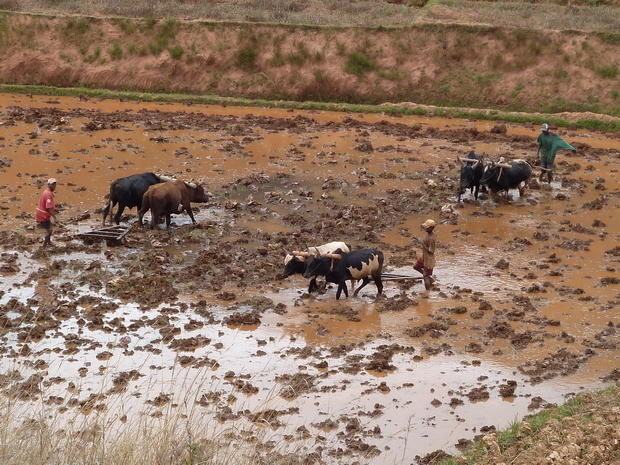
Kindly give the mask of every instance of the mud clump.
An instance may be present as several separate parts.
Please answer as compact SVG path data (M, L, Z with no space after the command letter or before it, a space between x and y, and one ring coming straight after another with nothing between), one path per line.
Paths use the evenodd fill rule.
M236 312L229 316L224 318L223 321L224 324L232 326L255 325L261 325L260 313L256 310L251 310L242 313Z

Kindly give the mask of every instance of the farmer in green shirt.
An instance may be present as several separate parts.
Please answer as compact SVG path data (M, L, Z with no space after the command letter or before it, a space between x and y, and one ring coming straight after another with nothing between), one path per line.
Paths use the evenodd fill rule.
M541 129L541 133L538 137L537 142L538 146L537 155L542 152L541 157L541 165L542 170L539 179L542 182L545 171L548 176L548 182L551 183L552 179L552 172L557 150L561 148L570 150L576 153L576 149L565 141L558 135L550 131L548 123L543 123Z

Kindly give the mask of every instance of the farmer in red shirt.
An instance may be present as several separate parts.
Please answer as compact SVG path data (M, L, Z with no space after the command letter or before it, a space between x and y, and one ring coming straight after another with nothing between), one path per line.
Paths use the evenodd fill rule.
M47 183L47 187L41 195L38 204L36 208L35 219L39 226L46 229L45 237L43 247L52 247L51 241L52 229L52 225L51 218L53 217L55 223L59 223L58 222L55 212L54 193L57 184L57 180L54 178L50 178Z

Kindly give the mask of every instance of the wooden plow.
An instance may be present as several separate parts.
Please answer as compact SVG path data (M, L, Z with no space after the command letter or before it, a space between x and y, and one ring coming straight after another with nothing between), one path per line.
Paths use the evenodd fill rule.
M108 246L121 245L124 238L131 228L131 224L130 226L116 226L106 227L88 232L76 234L77 236L83 240L87 244L91 244L97 240L105 240Z
M424 282L425 288L426 290L430 290L432 285L430 276L415 276L403 275L391 273L383 272L381 276L382 281L391 281L389 280L395 281L411 279L414 280L419 280Z

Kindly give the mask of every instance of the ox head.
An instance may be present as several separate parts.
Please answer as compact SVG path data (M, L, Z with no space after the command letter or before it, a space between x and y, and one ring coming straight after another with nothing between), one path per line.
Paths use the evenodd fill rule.
M190 201L196 203L204 203L209 201L209 195L205 192L203 187L192 182L185 182L186 187L187 186L190 193Z
M460 201L460 196L464 193L466 189L478 186L483 173L483 163L484 163L482 155L479 155L472 151L468 154L467 158L457 157L457 160L461 166L460 175L460 183L458 192L458 201Z
M284 260L284 269L282 273L283 277L286 278L294 273L298 273L303 274L306 268L306 261L308 256L309 256L308 252L293 251L292 253L287 254Z

